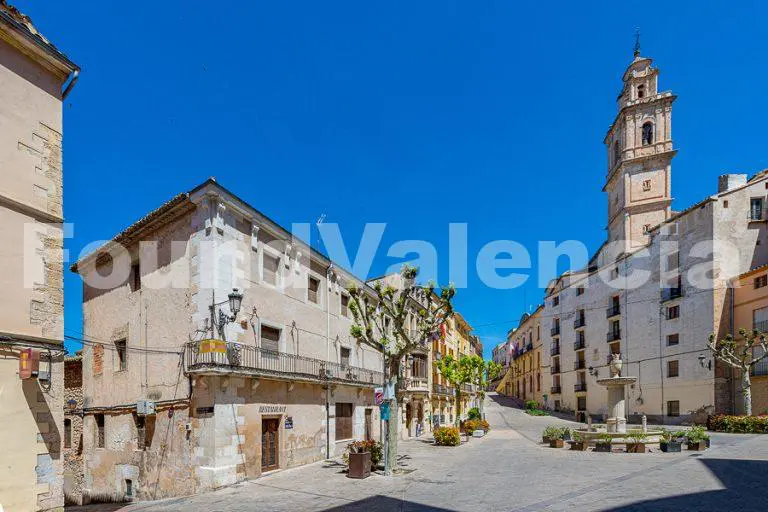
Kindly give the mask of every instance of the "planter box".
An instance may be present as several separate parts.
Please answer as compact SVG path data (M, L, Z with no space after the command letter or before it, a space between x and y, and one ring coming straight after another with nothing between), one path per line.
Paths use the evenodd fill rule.
M597 452L610 453L612 450L612 445L611 443L607 443L597 442L595 446L595 450L593 451Z
M644 443L627 443L627 453L646 453L646 447Z
M472 432L472 437L478 438L482 438L486 433L486 431L481 429L477 429Z
M696 443L688 442L687 444L688 450L701 451L705 450L707 446L706 445L706 441L703 440Z
M564 441L561 439L552 439L554 440L550 440L549 444L551 448L562 448L564 445Z
M675 442L670 442L666 443L660 443L660 447L662 452L673 453L677 453L681 452L682 447L681 443Z
M588 447L588 443L585 441L570 441L570 448L571 450L580 451L586 451Z
M549 437L543 436L542 438L542 442L545 444L549 444L551 440L550 439Z
M349 453L349 470L347 476L350 478L363 479L369 477L371 472L371 452L364 452L362 453Z

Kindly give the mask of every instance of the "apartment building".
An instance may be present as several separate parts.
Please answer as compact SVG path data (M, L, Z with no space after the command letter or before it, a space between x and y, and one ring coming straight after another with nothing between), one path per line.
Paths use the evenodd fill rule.
M2 172L0 183L0 290L0 398L1 434L4 441L0 474L0 505L8 512L58 509L64 505L62 491L63 460L61 445L64 418L62 406L64 377L63 318L63 279L62 102L74 85L79 68L39 32L28 16L2 0L0 4L0 168Z
M627 412L630 423L644 414L650 421L672 423L703 422L710 413L732 411L732 376L720 363L702 364L708 353L706 341L710 333L722 335L730 324L729 278L767 262L760 241L765 239L767 174L762 171L748 180L746 175L734 174L720 176L716 193L682 211L671 210L671 162L676 153L671 132L672 105L676 96L658 89L659 70L638 53L624 74L617 114L605 138L608 167L604 190L608 196L608 239L591 259L587 268L566 272L548 285L541 326L546 345L558 349L547 354L550 366L561 371L551 376L552 406L571 412L582 421L589 415L599 422L608 414L606 390L594 381L609 375L607 364L612 353L620 353L624 362L623 375L637 376L637 382L627 390Z
M350 337L352 318L346 290L351 283L375 296L373 290L212 179L175 197L117 235L111 242L77 262L72 269L83 277L83 331L88 342L83 351L83 434L84 498L151 499L195 493L254 478L268 472L340 455L351 440L380 439L379 409L374 405L374 388L383 385L383 361L381 352Z
M738 332L742 328L748 330L756 329L764 333L768 333L768 267L760 266L744 273L734 279L730 291L732 295L733 311L733 321L730 327L730 332L738 342L744 340ZM750 375L752 402L752 412L756 415L768 415L768 358L765 358L752 367ZM735 414L744 414L744 410L741 389L741 376L737 370L729 368L725 370L732 373L731 378L732 382L731 393ZM757 356L762 355L762 349L754 346L751 356ZM707 357L706 364L710 364L711 358Z

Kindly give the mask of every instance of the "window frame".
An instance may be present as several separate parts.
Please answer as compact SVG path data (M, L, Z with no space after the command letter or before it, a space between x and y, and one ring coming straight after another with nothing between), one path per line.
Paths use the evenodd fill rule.
M668 347L673 346L678 346L680 342L679 335L679 333L671 333L666 336L667 345ZM672 337L676 337L675 338L676 341L672 342Z
M671 360L667 360L667 378L676 378L680 376L680 367L678 358ZM674 367L674 372L673 370Z
M284 350L283 344L284 338L284 326L265 320L261 320L259 323L259 331L258 329L259 338L258 342L259 349L264 350L273 351L270 349L264 348L263 341L263 332L264 328L271 329L278 331L279 335L277 343L277 354L282 353Z
M323 290L324 282L321 276L316 273L312 271L308 271L306 280L305 284L306 288L305 291L305 302L319 308L324 308L324 297ZM317 302L310 300L310 285L311 279L318 282L316 294Z
M335 410L335 441L338 442L352 440L354 436L353 426L354 412L354 404L350 402L337 402L334 404ZM346 415L346 413L348 409L349 415Z
M680 308L679 304L675 304L677 305L667 306L666 319L669 320L678 319L680 316Z
M103 449L106 445L106 418L104 413L98 413L94 415L94 420L96 427L95 436L96 438L95 447Z
M127 359L128 353L127 338L122 338L114 341L115 348L115 367L114 372L123 372L127 370Z
M652 146L655 142L655 126L653 121L649 120L644 122L641 126L641 146ZM646 127L649 127L649 132L648 137L646 137Z
M267 245L263 245L260 252L259 265L259 283L277 290L281 290L283 287L283 277L282 272L283 258L283 254ZM265 278L265 257L274 259L276 261L277 265L275 273L275 283L268 282Z
M667 404L667 416L670 417L679 417L680 415L680 401L678 400L668 400L666 406ZM670 406L672 405L670 404L676 404L674 408ZM673 408L675 411L675 413L672 413Z

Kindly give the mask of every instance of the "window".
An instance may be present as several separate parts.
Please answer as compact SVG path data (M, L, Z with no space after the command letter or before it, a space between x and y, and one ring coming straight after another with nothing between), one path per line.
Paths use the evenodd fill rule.
M341 303L341 315L347 317L349 312L348 310L349 308L349 296L345 294L342 294L340 299Z
M350 364L350 357L351 351L349 348L345 347L341 347L340 350L340 361L341 365L345 366L349 366Z
M642 145L650 145L654 142L653 137L654 139L653 128L653 123L649 121L642 125Z
M768 332L768 306L763 308L753 310L753 324L752 328L758 330L762 332Z
M137 446L139 450L145 450L146 432L146 416L135 415L135 422L137 430Z
M561 403L560 400L555 400L554 403L554 410L557 412L559 412L561 407Z
M279 352L279 344L281 333L280 329L269 326L263 325L261 327L261 349L273 352Z
M671 360L667 362L667 377L678 377L679 375L679 361L677 360Z
M308 278L308 300L316 304L319 304L319 293L318 293L320 286L320 280L314 277L310 276Z
M723 207L724 209L728 208L729 204L728 200L724 200L723 203Z
M645 85L643 84L639 84L637 87L637 98L640 99L644 98L645 94Z
M750 207L749 220L762 220L763 214L763 198L751 198L750 203Z
M263 267L262 278L265 283L270 284L274 286L278 286L279 258L263 252Z
M133 497L133 483L131 479L127 479L125 480L126 492L126 497L131 498Z
M141 277L140 264L137 263L132 265L131 269L132 281L132 287L133 291L137 291L141 289Z
M616 279L619 277L619 269L620 268L616 267L611 270L611 276L610 274L611 280Z
M584 294L584 287L579 287L578 286L576 295L579 296Z
M122 339L115 342L116 353L117 361L117 371L122 371L126 370L127 366L127 343L126 339Z
M552 300L552 305L554 306L558 306L559 304L559 296L554 296Z
M338 441L352 438L352 426L353 404L349 403L335 403L335 440Z
M64 419L64 448L71 448L71 440L72 428L71 419Z
M412 365L412 376L418 378L427 378L427 360L425 356L419 355L414 355Z
M105 419L104 414L95 414L95 419L97 431L96 436L96 448L104 448L105 444Z
M667 319L675 319L679 317L679 305L674 305L676 306L671 306L667 308Z
M642 181L642 188L643 192L647 192L651 191L652 186L650 178Z
M667 401L667 415L670 416L674 416L676 417L680 415L680 405L679 401L675 400L673 401Z
M756 289L768 286L768 274L760 276L754 279L754 288Z
M678 345L679 343L679 336L678 332L673 334L669 334L667 337L667 345L670 346Z
M620 141L616 140L613 145L613 152L614 164L618 163L620 161L621 157L621 152L619 142Z

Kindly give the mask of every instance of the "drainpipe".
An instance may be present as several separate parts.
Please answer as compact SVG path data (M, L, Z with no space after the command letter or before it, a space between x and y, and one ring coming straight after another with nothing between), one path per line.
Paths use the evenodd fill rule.
M73 71L68 80L68 84L62 93L62 101L66 99L66 98L73 88L79 77L80 71L79 69Z
M326 270L326 284L325 288L326 292L326 298L325 302L326 312L326 335L327 355L326 359L329 364L330 362L330 282L330 278L334 264L330 263ZM330 439L330 405L331 393L330 383L326 377L326 451L326 459L331 458Z

